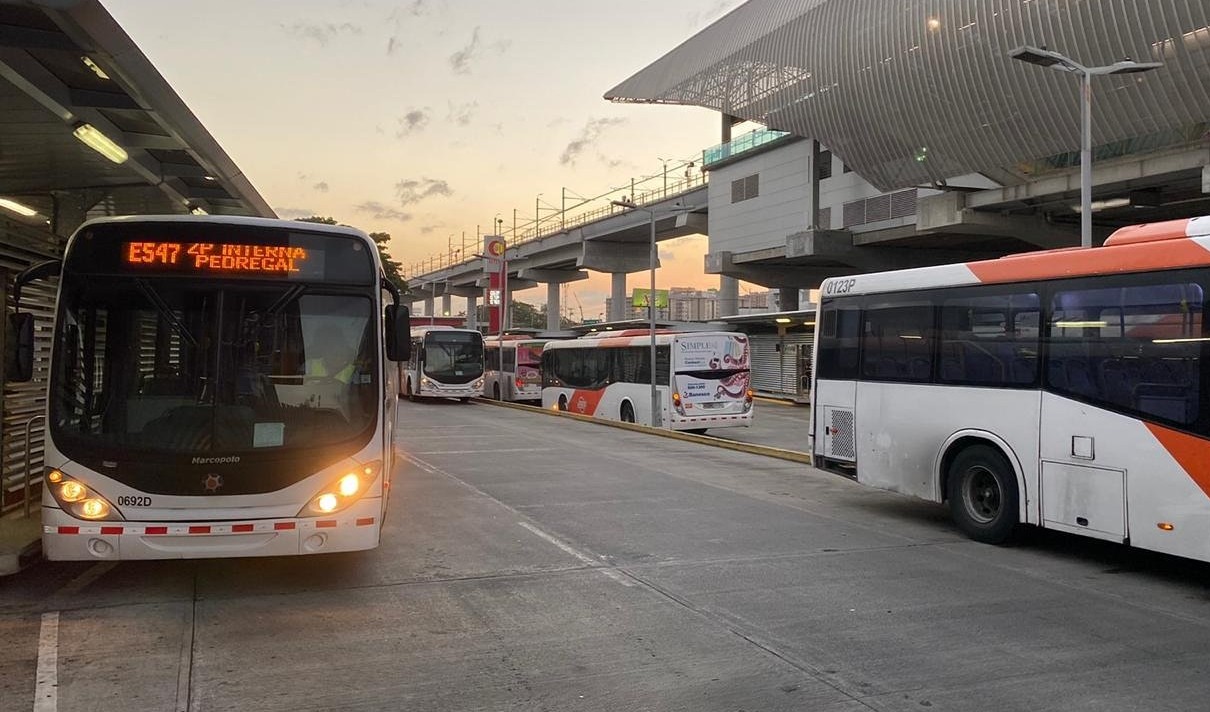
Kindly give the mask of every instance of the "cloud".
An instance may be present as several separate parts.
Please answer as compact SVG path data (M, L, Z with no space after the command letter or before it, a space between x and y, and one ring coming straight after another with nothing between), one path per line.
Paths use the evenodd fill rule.
M449 111L447 118L447 122L461 126L466 126L471 123L479 106L477 100L460 105L455 105L451 102L448 103Z
M394 208L377 201L366 201L354 207L357 212L370 214L374 219L383 219L396 220L401 222L405 222L413 219L411 214Z
M401 138L423 130L430 121L431 111L428 107L410 109L405 115L397 119L396 137Z
M422 234L429 234L435 231L441 227L439 223L438 225L428 225L420 227L419 230Z
M325 181L321 181L313 185L313 189L320 192L325 193L329 192L329 184Z
M289 26L280 25L287 34L315 42L321 46L327 46L331 40L340 35L362 35L362 28L347 22L339 24L329 23L307 23L299 22Z
M309 217L317 215L316 211L312 209L284 207L273 208L279 218L286 219L293 219Z
M481 44L480 37L480 27L476 26L473 31L471 40L469 44L451 55L448 61L455 74L470 74L470 65L479 53Z
M453 195L453 191L445 180L422 178L418 179L408 179L397 182L395 186L397 197L401 205L405 206L417 203L431 197L448 197Z
M619 117L609 117L598 119L590 119L583 128L577 138L568 143L560 157L560 165L574 165L577 158L587 149L595 145L605 131L609 128L625 124L627 119Z
M690 26L695 28L703 24L711 23L716 20L739 4L741 0L717 0L705 9L697 12L692 12L687 16Z

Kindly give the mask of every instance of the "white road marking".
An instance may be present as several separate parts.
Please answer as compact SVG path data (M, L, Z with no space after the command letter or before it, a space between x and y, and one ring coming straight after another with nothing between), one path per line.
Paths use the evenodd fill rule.
M55 712L57 708L57 664L59 617L58 611L42 614L39 637L35 694L33 708L34 712Z
M570 545L526 522L517 522L520 526L586 564L595 568L604 566L603 562L587 554L576 549ZM626 586L632 586L633 582L629 579L616 572L602 567L599 571L619 583Z
M117 561L108 561L106 562L98 562L78 576L71 580L55 593L59 595L71 595L79 592L96 580L117 566Z

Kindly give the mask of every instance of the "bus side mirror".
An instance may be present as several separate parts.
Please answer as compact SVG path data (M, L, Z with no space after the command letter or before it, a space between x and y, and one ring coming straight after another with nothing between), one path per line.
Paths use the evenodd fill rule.
M8 316L8 333L5 341L7 348L5 370L5 380L9 382L27 382L32 380L34 353L34 315L28 312L19 312Z
M385 312L386 321L385 341L387 358L392 361L399 362L408 361L410 357L411 341L410 312L407 306L391 304L387 306Z

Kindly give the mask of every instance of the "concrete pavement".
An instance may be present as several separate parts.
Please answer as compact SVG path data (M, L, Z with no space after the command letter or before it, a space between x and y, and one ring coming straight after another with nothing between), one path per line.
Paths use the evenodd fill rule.
M263 560L48 564L0 581L0 710L33 710L39 672L55 671L57 710L380 710L1203 710L1210 688L1210 566L1042 532L1016 547L998 548L968 542L953 530L940 507L868 489L797 464L523 411L460 403L402 404L398 440L410 459L397 477L381 549L363 554ZM55 629L54 665L47 664L51 624Z

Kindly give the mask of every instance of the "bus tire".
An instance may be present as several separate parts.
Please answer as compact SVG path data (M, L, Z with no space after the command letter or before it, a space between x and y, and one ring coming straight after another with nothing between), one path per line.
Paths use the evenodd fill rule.
M703 435L707 433L708 429L706 428L696 428L692 429L688 429L686 432L696 435Z
M499 383L493 383L493 399L498 401L501 400L500 386Z
M623 422L632 423L636 423L633 407L629 401L624 401L620 410L620 420Z
M951 515L958 528L970 538L984 543L1001 544L1009 541L1017 529L1019 496L1015 474L1009 462L999 450L989 445L971 445L958 454L949 468L947 486Z
M412 402L416 402L417 398L414 391L411 380L407 379L406 393L408 400Z
M568 403L567 399L565 395L560 395L558 401L557 405L557 409L562 412L568 412Z

